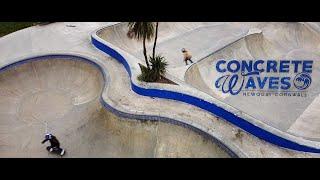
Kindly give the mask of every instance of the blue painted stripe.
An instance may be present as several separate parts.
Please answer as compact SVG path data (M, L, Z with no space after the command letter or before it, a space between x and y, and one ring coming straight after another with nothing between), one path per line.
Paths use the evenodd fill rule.
M306 152L316 153L320 153L320 149L303 145L297 143L274 134L263 129L253 124L242 118L237 116L230 112L214 104L193 96L177 92L165 90L155 89L148 89L140 87L134 84L131 79L131 86L133 91L139 95L169 99L175 100L187 103L198 107L214 114L217 116L222 118L244 130L253 135L261 139L278 146L289 149L294 150ZM100 50L105 53L109 55L123 64L130 77L132 76L130 67L127 62L125 58L119 53L115 50L91 36L91 40L93 45Z

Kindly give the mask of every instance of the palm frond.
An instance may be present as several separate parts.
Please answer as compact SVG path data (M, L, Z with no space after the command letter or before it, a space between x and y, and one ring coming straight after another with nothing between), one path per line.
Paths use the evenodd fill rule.
M134 38L138 40L142 40L145 36L146 40L151 40L153 38L155 29L154 24L153 22L129 22L128 25L129 28L128 35L131 35L133 39Z

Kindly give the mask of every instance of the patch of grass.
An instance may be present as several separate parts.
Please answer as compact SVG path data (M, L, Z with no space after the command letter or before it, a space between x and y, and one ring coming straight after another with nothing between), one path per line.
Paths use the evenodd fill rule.
M3 36L19 30L22 29L39 24L39 22L0 22L0 37L2 37Z

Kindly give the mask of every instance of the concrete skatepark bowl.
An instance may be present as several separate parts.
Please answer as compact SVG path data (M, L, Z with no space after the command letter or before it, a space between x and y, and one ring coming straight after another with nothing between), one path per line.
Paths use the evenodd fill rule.
M236 110L241 114L254 120L254 124L267 129L270 133L277 132L277 135L289 137L298 141L302 140L305 142L311 143L317 147L313 152L319 152L320 128L319 113L319 81L316 80L319 76L319 56L320 44L319 23L313 23L217 23L203 22L173 23L162 22L159 27L158 46L158 52L166 57L169 64L167 76L172 80L183 86L188 85L199 91L203 92L217 100L222 102ZM215 62L220 59L232 59L247 60L272 59L276 60L289 59L295 59L314 60L314 67L312 73L313 82L308 91L308 95L306 98L285 96L276 98L264 97L254 97L232 96L223 94L213 86L218 77L215 68ZM136 58L128 58L127 61L135 59L143 60L141 43L126 37L127 27L127 23L120 23L97 31L97 36L114 46L134 56ZM192 52L194 64L186 66L182 60L181 48L186 48ZM147 44L149 51L152 49L152 41ZM274 73L275 77L280 74ZM145 63L142 60L138 63Z
M320 90L319 82L316 77L319 77L319 56L320 34L315 30L302 23L262 23L256 26L262 31L260 33L252 34L245 37L217 51L202 59L196 64L190 67L186 73L185 80L188 84L221 100L262 121L267 124L280 130L307 139L311 139L316 141L320 141L320 124L318 111L316 109L316 104L319 105L318 98ZM305 59L310 60L314 60L314 68L312 72L313 83L308 90L308 96L304 98L300 97L296 97L280 96L276 98L264 97L248 97L240 95L234 96L224 94L213 86L219 76L217 72L214 68L217 60L222 59L270 59L270 57L276 60ZM260 76L267 76L265 72ZM293 86L288 90L294 90ZM272 75L277 75L277 72Z
M319 157L320 148L319 93L319 71L320 23L305 23L187 22L161 22L159 26L158 46L157 52L164 55L169 64L166 76L177 84L173 86L168 84L139 82L136 77L141 73L137 63L144 63L142 52L142 43L127 37L127 23L102 22L90 23L55 23L45 26L28 28L0 38L0 121L0 157L56 157L45 150L46 145L40 144L46 131L56 135L67 152L66 157ZM306 97L245 97L241 94L235 95L228 94L215 87L215 81L222 75L217 73L215 66L220 59L255 60L260 59L269 60L293 59L313 60L314 62ZM181 48L190 49L195 63L186 66L182 59ZM274 72L267 74L261 72L260 76L283 76ZM151 53L152 40L146 46ZM287 72L286 76L296 76Z
M62 147L66 149L67 153L64 157L230 157L227 153L216 144L196 133L188 129L175 125L159 122L128 120L116 116L103 107L100 100L104 85L104 79L103 75L96 66L80 58L65 56L43 56L14 64L2 69L0 75L0 157L56 157L45 150L46 145L40 144L44 137L45 132L50 132L57 136L61 142Z

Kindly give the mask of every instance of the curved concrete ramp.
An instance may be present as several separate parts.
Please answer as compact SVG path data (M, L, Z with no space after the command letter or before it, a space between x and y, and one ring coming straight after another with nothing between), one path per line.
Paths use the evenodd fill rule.
M150 122L130 121L117 117L103 108L99 100L104 84L103 74L93 64L74 57L61 56L57 57L41 57L2 69L0 75L0 157L57 157L53 155L48 154L41 142L46 131L50 132L57 136L63 148L67 150L66 157L229 157L227 153L215 144L192 131L179 126L158 122Z
M182 47L191 51L192 53L194 61L200 60L205 56L216 50L220 47L236 40L244 36L248 32L248 28L240 25L222 22L160 22L157 43L157 53L162 54L169 63L169 68L173 68L186 67L181 52ZM129 39L126 34L128 30L127 23L120 23L100 30L97 35L112 44L122 49L140 59L144 60L142 49L142 43L133 39ZM151 53L153 45L153 40L147 43L148 52Z
M215 97L267 124L281 130L307 139L320 140L320 125L319 114L315 109L320 107L315 105L319 103L319 98L317 98L320 91L319 77L320 73L319 69L320 47L320 34L315 30L306 24L300 23L260 23L255 26L260 29L263 33L253 34L245 37L232 44L217 51L190 67L185 74L185 81L194 87ZM220 77L218 73L215 69L216 62L220 59L226 59L255 60L262 59L267 60L271 58L276 60L289 59L310 59L314 61L312 76L313 81L311 86L308 89L308 96L304 98L298 97L279 97L275 98L265 97L246 97L241 95L233 96L223 93L214 87L214 82ZM261 76L266 75L262 72ZM271 74L272 75L277 75L277 73Z

